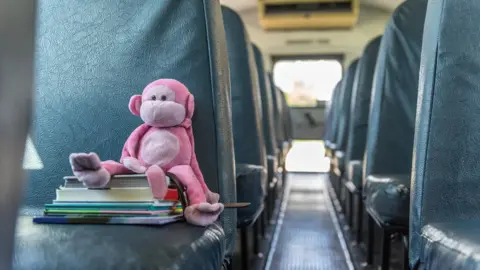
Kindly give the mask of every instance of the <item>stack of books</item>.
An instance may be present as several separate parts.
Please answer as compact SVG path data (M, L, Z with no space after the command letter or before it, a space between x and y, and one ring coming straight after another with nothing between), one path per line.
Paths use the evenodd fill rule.
M169 190L163 201L154 200L145 174L132 174L130 175L114 175L106 187L98 189L87 188L76 177L72 176L64 177L64 185L59 187L56 191L56 199L50 204L45 205L43 216L34 217L33 222L39 223L82 224L131 224L160 225L183 220L183 209L186 201L176 186L169 185ZM172 179L168 178L170 184Z

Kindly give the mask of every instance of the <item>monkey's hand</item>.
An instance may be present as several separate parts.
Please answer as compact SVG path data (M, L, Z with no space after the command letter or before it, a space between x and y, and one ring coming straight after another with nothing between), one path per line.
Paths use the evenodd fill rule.
M141 174L146 172L146 167L142 166L140 162L136 158L130 157L125 157L122 161L123 165L130 170L136 173L137 173Z

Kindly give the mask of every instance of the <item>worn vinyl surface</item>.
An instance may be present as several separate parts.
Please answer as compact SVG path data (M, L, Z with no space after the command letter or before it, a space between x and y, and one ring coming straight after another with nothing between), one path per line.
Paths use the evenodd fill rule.
M339 233L338 225L326 188L326 178L319 174L289 174L288 186L278 226L273 240L271 253L267 261L266 269L277 270L287 269L292 270L334 270L353 269L343 238Z

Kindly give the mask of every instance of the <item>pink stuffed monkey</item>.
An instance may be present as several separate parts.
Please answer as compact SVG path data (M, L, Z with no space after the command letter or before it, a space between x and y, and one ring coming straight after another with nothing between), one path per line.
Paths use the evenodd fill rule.
M140 116L144 123L133 131L127 140L123 148L120 163L111 160L102 162L95 153L71 153L70 162L74 175L88 187L104 187L109 182L111 175L133 173L146 173L154 198L163 199L168 189L164 172L169 172L177 176L185 187L190 204L184 211L186 220L192 224L204 226L212 223L217 220L224 207L219 201L219 195L210 191L206 185L195 155L194 142L191 124L191 120L194 109L194 97L183 84L173 79L159 79L146 86L141 95L135 95L130 99L129 108L134 115Z

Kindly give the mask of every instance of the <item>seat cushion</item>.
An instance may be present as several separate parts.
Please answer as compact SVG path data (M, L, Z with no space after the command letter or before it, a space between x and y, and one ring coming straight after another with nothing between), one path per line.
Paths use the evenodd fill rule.
M461 221L446 223L435 223L427 225L422 229L421 244L423 248L423 255L422 263L426 269L456 269L469 270L480 269L480 220L470 221Z
M362 171L363 165L362 161L358 160L356 160L348 162L347 169L346 174L347 172L347 180L353 185L351 185L353 189L349 190L353 192L363 189L362 188Z
M161 228L144 226L82 225L43 225L33 224L31 217L21 217L18 221L16 240L16 253L14 259L14 270L49 269L89 269L94 270L149 269L220 269L224 255L225 235L220 225L216 224L206 227L196 227L183 223L170 224Z
M237 202L248 202L251 204L247 207L237 209L237 227L239 228L252 225L263 210L264 206L264 200L267 186L265 186L267 175L267 170L262 166L247 164L236 164L237 182Z
M366 181L363 193L365 197L365 203L367 211L369 212L371 216L384 226L396 226L407 227L408 225L409 209L409 196L410 192L409 188L410 182L410 175L368 175Z

